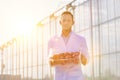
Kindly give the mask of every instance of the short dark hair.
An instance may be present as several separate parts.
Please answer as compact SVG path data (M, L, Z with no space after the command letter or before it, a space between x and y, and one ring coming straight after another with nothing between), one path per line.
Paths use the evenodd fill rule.
M72 13L68 11L64 11L61 15L62 17L64 14L68 14L71 15L73 21L74 18Z

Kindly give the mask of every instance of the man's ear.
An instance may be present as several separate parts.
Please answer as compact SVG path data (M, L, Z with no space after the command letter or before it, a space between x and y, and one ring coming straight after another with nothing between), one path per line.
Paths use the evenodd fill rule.
M74 20L72 25L74 25L75 21L74 23Z
M61 25L61 20L59 22Z

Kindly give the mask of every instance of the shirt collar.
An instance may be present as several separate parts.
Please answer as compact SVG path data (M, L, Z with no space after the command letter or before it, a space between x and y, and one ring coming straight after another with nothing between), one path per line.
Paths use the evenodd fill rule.
M62 37L62 31L57 35L60 37ZM69 35L70 37L73 33L72 29L71 32L70 31Z

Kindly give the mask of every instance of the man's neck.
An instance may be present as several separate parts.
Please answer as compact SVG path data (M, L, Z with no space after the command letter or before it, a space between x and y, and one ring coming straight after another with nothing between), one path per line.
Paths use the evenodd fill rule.
M67 37L68 37L71 31L71 29L67 30L62 30L62 36Z

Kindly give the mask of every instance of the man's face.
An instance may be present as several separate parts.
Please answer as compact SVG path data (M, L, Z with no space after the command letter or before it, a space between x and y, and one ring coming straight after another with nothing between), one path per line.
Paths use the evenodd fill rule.
M71 29L74 22L71 15L69 14L65 14L61 16L60 24L61 24L63 30L67 30Z

